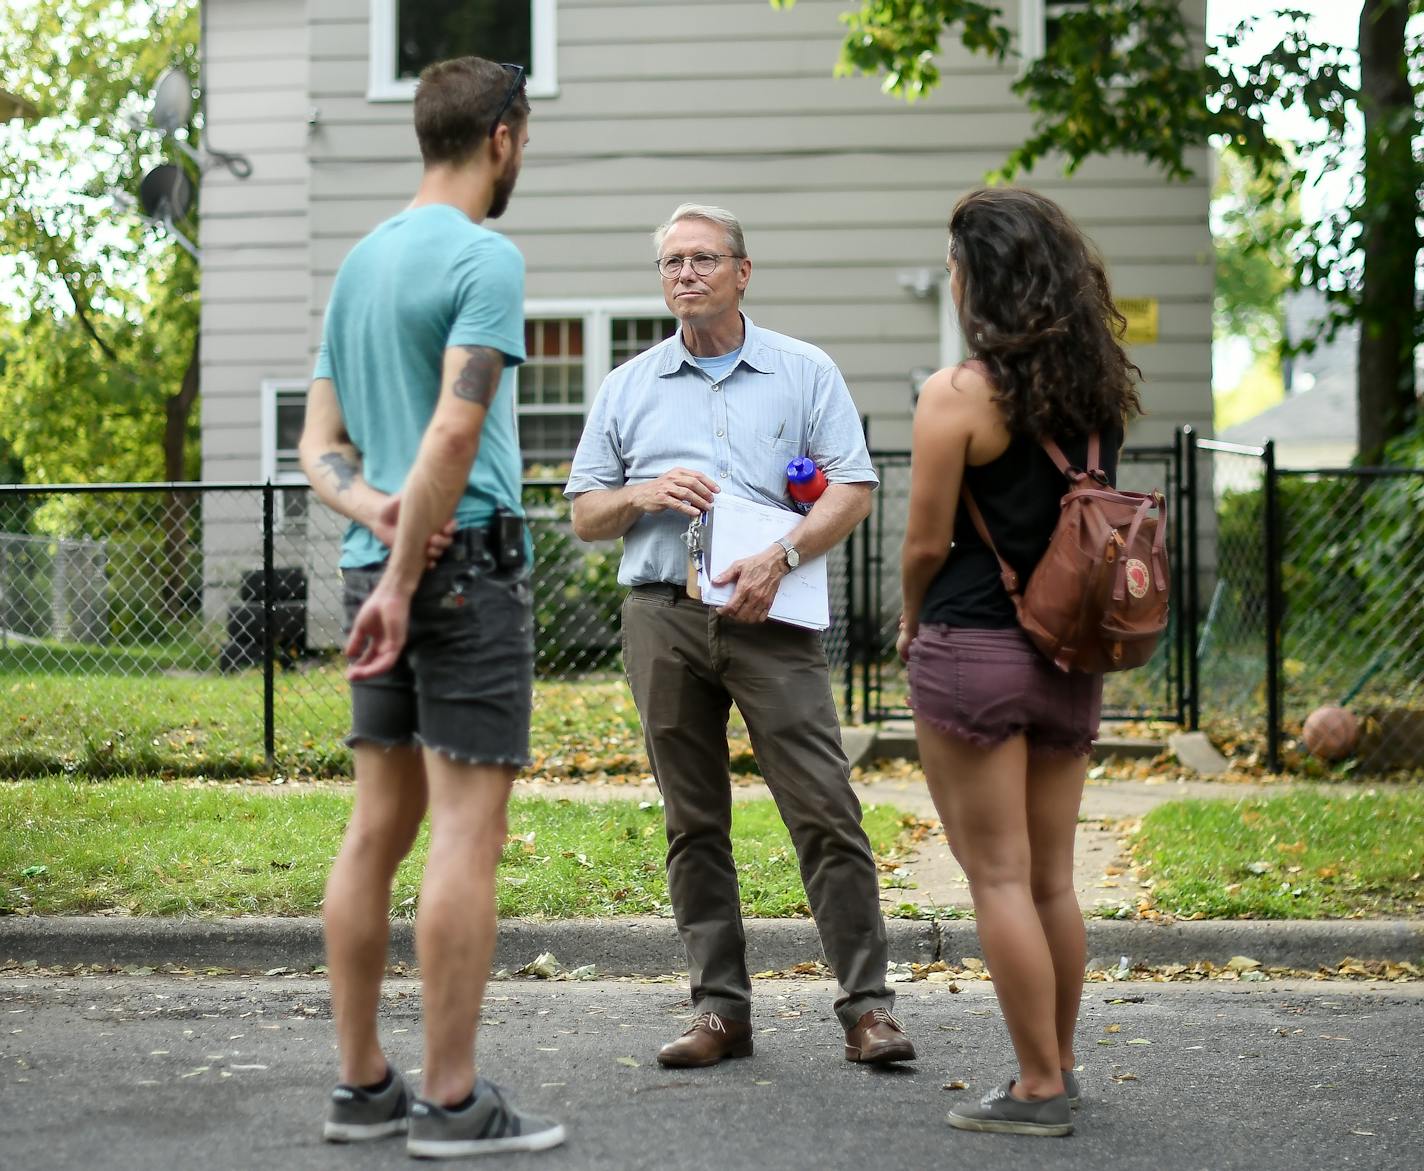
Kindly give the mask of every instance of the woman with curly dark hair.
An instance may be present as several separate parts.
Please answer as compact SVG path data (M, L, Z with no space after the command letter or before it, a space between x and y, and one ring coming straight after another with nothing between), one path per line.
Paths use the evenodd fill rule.
M1141 410L1135 384L1140 375L1119 342L1126 324L1113 303L1103 263L1081 232L1055 203L1029 190L1002 188L973 191L958 202L949 221L949 281L970 360L932 376L922 388L914 420L909 514L902 556L903 615L898 650L907 663L922 767L953 851L969 879L980 941L1019 1063L1018 1077L948 1116L961 1129L1045 1135L1069 1134L1078 1093L1073 1042L1085 966L1085 930L1073 883L1074 836L1089 752L1098 730L1102 677L1061 671L1021 631L994 552L979 535L961 497L967 485L997 550L1025 582L1046 550L1068 482L1040 443L1053 440L1073 466L1087 467L1090 437L1099 438L1102 470L1113 479L1126 421Z

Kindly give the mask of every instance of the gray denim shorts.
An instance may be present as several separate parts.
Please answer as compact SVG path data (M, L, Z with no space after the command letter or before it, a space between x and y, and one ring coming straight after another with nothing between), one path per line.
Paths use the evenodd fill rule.
M1098 734L1102 691L1102 676L1060 671L1042 655L1018 626L1004 629L974 629L923 624L909 651L910 705L917 716L942 731L985 749L1023 733L1031 750L1087 755Z
M398 663L384 675L352 684L352 731L345 743L365 742L392 747L417 743L463 763L528 765L534 647L531 595L528 566L508 571L496 570L492 556L482 551L456 559L453 550L423 576L412 600L408 641ZM379 580L383 565L343 570L345 628L348 634L356 613Z

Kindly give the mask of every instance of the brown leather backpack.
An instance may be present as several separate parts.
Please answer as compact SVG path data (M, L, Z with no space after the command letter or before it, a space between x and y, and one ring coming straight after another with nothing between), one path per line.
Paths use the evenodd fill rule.
M1128 669L1148 662L1168 622L1169 578L1165 541L1167 522L1163 494L1120 491L1113 487L1099 465L1099 435L1095 433L1089 438L1087 471L1071 466L1055 442L1045 439L1041 445L1069 482L1048 548L1021 592L1018 575L998 552L966 482L961 493L977 532L999 561L1002 580L1015 605L1019 623L1039 650L1062 670L1097 674Z

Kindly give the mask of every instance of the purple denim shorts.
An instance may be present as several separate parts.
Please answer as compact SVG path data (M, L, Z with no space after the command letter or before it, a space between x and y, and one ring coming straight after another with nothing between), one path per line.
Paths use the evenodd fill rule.
M976 629L930 624L922 626L909 651L910 705L917 716L945 733L983 748L993 747L1022 732L1032 750L1087 755L1098 733L1102 691L1102 676L1060 671L1037 650L1020 628Z

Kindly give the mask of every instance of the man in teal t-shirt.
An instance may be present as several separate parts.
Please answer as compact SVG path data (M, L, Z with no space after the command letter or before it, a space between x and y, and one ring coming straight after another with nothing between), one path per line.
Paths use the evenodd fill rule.
M494 878L504 843L505 808L515 771L527 762L534 644L527 547L519 503L521 466L515 417L514 367L523 360L523 258L509 241L481 225L505 210L521 164L529 111L522 69L468 57L431 65L418 81L413 114L425 171L411 205L361 239L342 264L332 290L300 448L303 465L319 498L350 519L341 560L348 623L356 797L350 824L326 887L324 915L340 1070L323 1131L329 1141L358 1141L406 1132L408 1153L426 1158L545 1148L564 1140L561 1125L517 1112L494 1085L474 1072L475 1031L495 938ZM428 806L431 819L430 846L415 926L422 973L425 1046L421 1092L413 1101L379 1041L377 1011L386 962L391 888L397 866L411 848Z
M481 430L478 453L453 516L459 530L486 526L499 509L520 513L521 466L515 413L514 370L525 359L523 329L524 260L512 242L475 222L460 208L444 203L414 205L380 225L356 245L341 266L332 291L314 378L332 380L348 435L361 455L365 482L388 496L396 496L413 466L437 400L444 350L456 346L486 347L503 356L504 368ZM343 538L342 568L385 562L389 550L371 528L356 519Z

